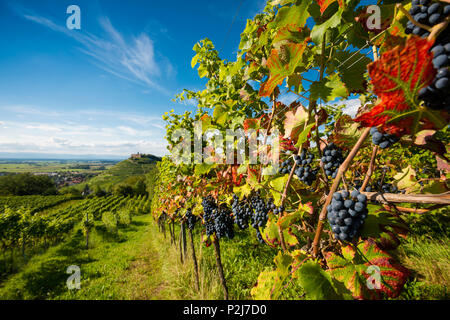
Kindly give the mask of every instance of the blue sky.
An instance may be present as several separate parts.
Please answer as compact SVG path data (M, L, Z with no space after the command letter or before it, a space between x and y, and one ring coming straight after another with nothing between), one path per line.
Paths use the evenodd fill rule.
M164 125L161 115L172 108L178 113L195 109L195 103L178 104L170 100L184 89L203 90L205 82L190 65L194 43L206 37L210 38L219 50L221 58L235 60L241 34L248 20L263 11L266 0L193 0L189 1L117 0L0 0L0 38L2 42L0 49L0 157L10 153L39 153L114 156L126 156L135 152L151 153L159 156L167 154ZM81 12L81 30L70 30L66 27L67 7L74 4L79 5ZM287 105L298 98L289 92L279 99ZM353 113L359 105L359 99L345 101ZM374 1L362 1L365 5Z
M164 123L160 117L164 112L173 108L177 112L195 108L192 104L176 104L170 100L184 88L195 90L202 89L205 83L190 66L194 43L206 37L210 38L221 51L221 58L235 59L241 33L248 19L261 12L265 4L264 0L237 0L148 1L140 0L121 1L117 0L72 0L10 1L0 0L0 38L2 42L0 53L0 152L25 152L71 154L126 155L137 151L159 155L166 153L164 135ZM81 30L69 30L66 26L67 6L77 4L81 10ZM232 21L239 7L237 18L231 27Z

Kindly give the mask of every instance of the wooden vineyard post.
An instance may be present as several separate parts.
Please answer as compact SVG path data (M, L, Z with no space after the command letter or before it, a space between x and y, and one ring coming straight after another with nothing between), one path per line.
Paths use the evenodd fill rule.
M225 278L223 272L223 267L221 262L220 249L219 239L214 234L214 238L213 242L215 251L216 262L219 273L219 275L223 289L224 293L224 299L228 301L228 290L226 284Z
M183 234L183 223L181 223L180 226L180 232L179 243L180 259L181 263L184 263L183 258L183 248L182 244Z
M183 253L186 260L187 251L186 234L186 228L185 223L183 220L181 224L182 234L182 243Z
M195 247L193 238L193 234L192 229L189 229L190 238L192 255L194 265L196 280L196 289L199 290L199 276L198 265L196 256L195 251Z
M86 214L86 250L88 249L89 245L89 222L88 211Z
M165 220L163 220L162 223L162 229L164 237L165 240L166 238L166 231L165 224Z
M175 223L173 220L172 225L172 231L174 240L174 244L176 244L177 239L176 241L175 227Z

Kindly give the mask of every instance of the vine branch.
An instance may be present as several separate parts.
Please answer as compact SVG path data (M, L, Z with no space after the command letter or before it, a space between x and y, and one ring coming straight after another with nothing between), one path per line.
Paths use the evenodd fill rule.
M362 185L360 189L360 192L363 192L365 189L370 179L372 174L373 174L375 161L378 149L378 146L374 146L372 150L372 153L370 163Z
M398 194L375 192L362 192L360 193L365 194L370 201L377 201L383 203L407 203L430 204L435 204L450 205L450 193L436 194Z
M340 183L342 177L345 172L346 171L367 137L370 131L370 127L366 127L357 142L354 146L345 160L339 168L336 177L333 182L332 186L320 213L317 227L313 243L313 255L317 256L319 246L319 242L320 238L323 228L324 221L326 217L327 210L327 206L331 203L332 196L336 191Z

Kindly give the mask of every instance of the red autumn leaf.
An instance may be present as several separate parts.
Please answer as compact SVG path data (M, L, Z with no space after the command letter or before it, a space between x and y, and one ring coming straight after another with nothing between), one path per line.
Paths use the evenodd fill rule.
M289 138L285 138L281 136L279 136L280 146L280 151L288 151L288 150L292 151L296 151L298 149L296 149L293 141Z
M267 66L270 71L270 76L268 80L261 85L259 92L259 97L270 96L277 86L283 82L284 78L294 73L296 67L301 63L303 54L307 44L307 40L305 40L301 43L289 43L284 46L285 54L284 58L282 53L281 55L281 49L272 49L271 54L267 62Z
M318 5L319 3L321 15L327 9L330 4L336 1L337 0L317 0ZM344 5L342 0L338 0L338 3L340 7L344 7L342 6Z
M371 126L381 126L384 131L394 134L411 133L413 125L417 125L421 120L422 129L429 128L434 125L426 119L414 119L414 112L409 116L395 117L399 119L393 123L393 114L418 110L419 102L417 98L417 94L420 89L430 84L435 77L436 71L432 64L433 55L429 51L434 42L414 36L407 39L405 46L397 46L393 49L385 52L379 60L369 64L368 69L375 93L379 99L379 103L368 112L361 115L354 120L366 127Z
M402 266L397 262L386 252L382 250L371 240L367 240L358 244L356 250L353 246L349 245L342 248L342 257L332 252L328 252L325 257L329 268L327 271L338 281L342 283L351 293L355 299L380 299L383 293L392 298L397 297L400 293L410 273L407 269ZM379 270L380 282L379 287L369 288L367 284L371 280L377 277L369 278L374 275L373 270L371 274L370 268L375 268Z
M245 133L246 132L249 130L258 130L260 126L260 119L246 119L243 124L244 128Z
M241 173L240 176L237 172L239 165L233 165L232 168L232 180L233 182L236 186L240 186L243 176Z

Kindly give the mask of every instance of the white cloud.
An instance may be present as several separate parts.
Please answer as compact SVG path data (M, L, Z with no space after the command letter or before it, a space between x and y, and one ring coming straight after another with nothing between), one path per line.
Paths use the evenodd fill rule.
M291 92L286 92L288 93L283 93L278 96L277 100L288 106L289 105L293 102L299 99L299 96Z
M36 107L31 105L24 105L18 104L20 105L12 105L2 106L1 109L3 110L12 112L17 114L28 115L36 115L50 117L56 117L60 115L60 113L54 111L37 109L39 108Z
M3 118L0 127L0 152L33 152L67 154L89 154L126 156L132 153L138 152L149 153L161 156L167 152L164 136L165 132L162 119L155 116L143 116L138 114L96 110L83 110L78 113L68 112L60 112L58 119L31 114L19 115L9 109L2 112ZM45 114L44 109L33 107L37 114ZM86 122L88 114L92 121ZM5 110L1 105L0 110Z
M345 104L347 106L343 109L343 113L349 115L353 118L356 116L358 110L361 105L361 101L358 99L351 99L349 100L345 100L339 103L339 105Z
M155 50L153 42L146 33L142 33L129 39L125 38L119 31L115 29L111 22L106 16L99 19L99 23L102 29L106 33L106 38L102 38L84 31L76 32L70 31L64 26L58 25L49 19L29 12L24 13L22 9L16 9L24 18L44 26L56 32L63 33L77 41L82 46L80 50L93 59L93 64L107 72L121 78L144 86L145 87L155 89L169 96L170 92L160 84L162 75L170 77L176 74L175 69L168 59L162 56L158 61L155 56ZM164 73L160 68L164 67Z

